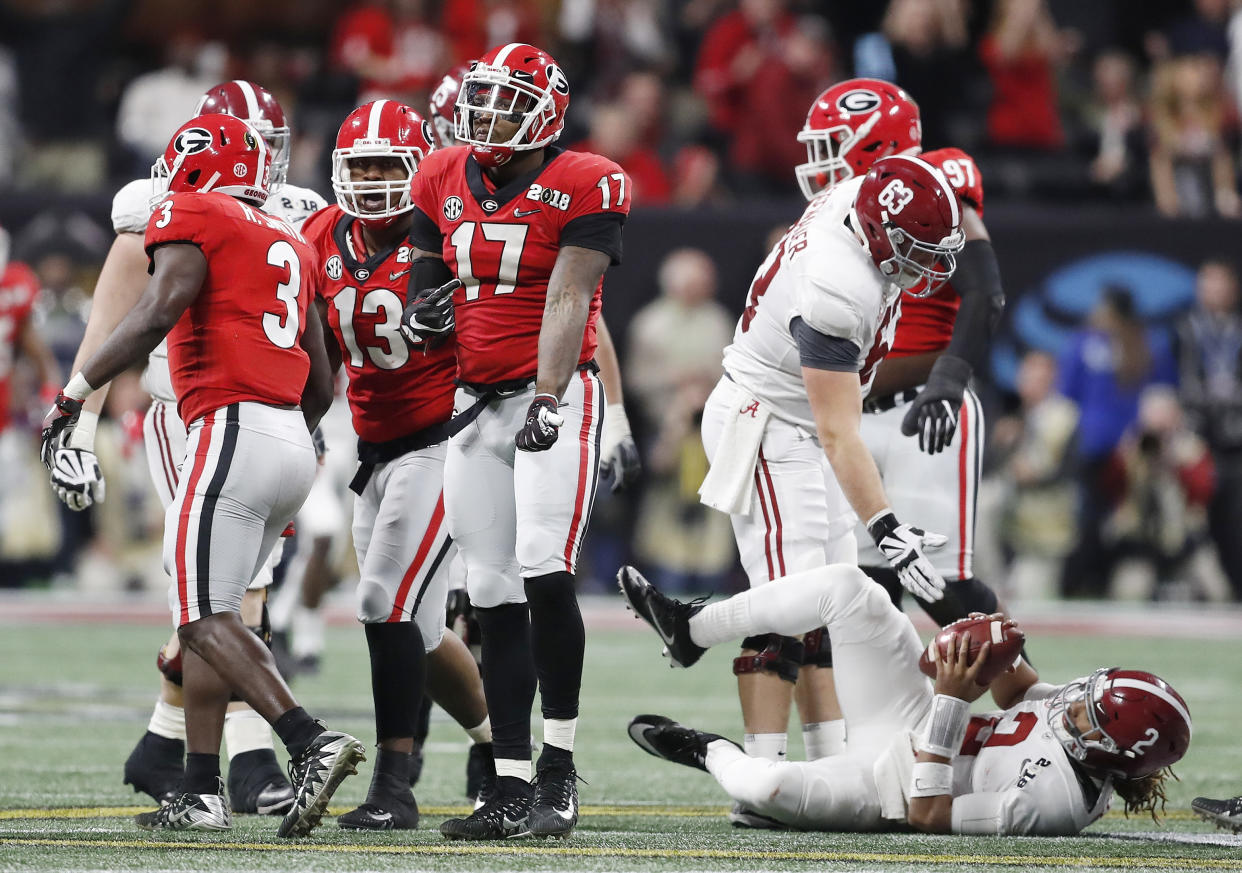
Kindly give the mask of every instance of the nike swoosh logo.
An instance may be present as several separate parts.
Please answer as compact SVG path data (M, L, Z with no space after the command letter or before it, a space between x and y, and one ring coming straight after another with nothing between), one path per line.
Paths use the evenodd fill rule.
M393 819L393 814L390 812L385 812L381 813L373 813L371 817L378 821L387 821Z
M554 812L564 820L571 821L575 814L575 805L571 802L569 809L567 811L563 811L554 808Z
M514 213L514 217L525 217L542 211L538 208L526 211L521 211L515 208Z
M408 269L403 271L394 273L390 272L389 280L394 281L399 278L408 274L410 272Z
M674 638L672 634L668 632L662 627L654 615L652 618L652 625L665 644L671 646L674 642Z

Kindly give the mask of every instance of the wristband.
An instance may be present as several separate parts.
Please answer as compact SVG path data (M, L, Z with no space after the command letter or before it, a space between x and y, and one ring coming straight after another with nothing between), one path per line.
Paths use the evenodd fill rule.
M934 697L932 712L925 732L920 742L919 750L931 754L951 759L957 754L964 739L969 716L969 703L962 699L937 693Z
M71 430L66 444L67 448L77 449L94 453L94 441L99 415L93 412L84 411L79 414L78 421Z
M898 527L897 519L890 507L886 507L874 515L866 524L867 530L878 547L884 538Z
M532 400L532 404L541 402L541 398L551 401L552 407L554 411L560 406L559 400L555 395L548 393L537 393Z
M909 794L910 798L931 797L952 794L953 770L952 764L928 762L916 762L912 769L910 789Z
M96 389L87 382L80 370L61 391L65 396L79 401L83 401Z

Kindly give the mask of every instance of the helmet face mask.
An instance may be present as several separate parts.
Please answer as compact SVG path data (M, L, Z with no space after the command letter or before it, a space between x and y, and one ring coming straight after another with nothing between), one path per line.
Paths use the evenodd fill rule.
M332 156L333 173L332 182L338 205L346 213L372 226L387 226L412 209L410 182L421 160L435 148L429 123L409 107L391 100L378 100L355 109L342 124Z

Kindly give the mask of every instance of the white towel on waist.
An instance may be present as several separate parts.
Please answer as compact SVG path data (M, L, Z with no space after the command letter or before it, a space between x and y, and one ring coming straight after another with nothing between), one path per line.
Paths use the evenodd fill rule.
M907 817L909 794L915 757L914 743L916 733L912 731L899 731L886 750L877 757L873 769L873 775L879 796L882 818L895 821L905 821Z
M755 491L753 479L757 458L770 412L766 405L736 383L729 383L732 387L732 414L726 418L708 473L698 491L702 504L726 513L743 515L750 513Z

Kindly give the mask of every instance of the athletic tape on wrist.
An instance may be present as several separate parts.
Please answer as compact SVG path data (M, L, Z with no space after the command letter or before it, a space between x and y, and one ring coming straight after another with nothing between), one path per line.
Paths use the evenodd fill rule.
M958 752L964 739L969 716L969 703L961 699L942 694L936 694L933 701L932 713L919 746L921 751L951 759Z
M910 790L909 794L910 798L929 797L952 794L953 769L951 764L927 762L916 762L913 766L912 770Z
M85 400L95 389L85 378L80 371L74 375L61 392L66 396L81 401Z

